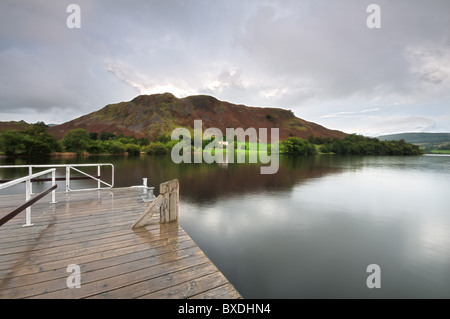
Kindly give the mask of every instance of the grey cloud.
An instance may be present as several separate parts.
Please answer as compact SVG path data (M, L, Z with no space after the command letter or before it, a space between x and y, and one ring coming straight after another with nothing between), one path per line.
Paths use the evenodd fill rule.
M435 127L450 127L441 115L445 113L445 99L450 96L450 20L448 16L450 4L447 0L418 1L414 0L376 1L381 7L382 29L370 30L365 26L367 1L351 0L332 1L320 0L236 1L177 0L91 1L5 0L0 3L0 116L18 120L22 110L35 110L44 121L58 109L66 110L59 118L66 120L98 109L106 104L131 99L138 94L170 90L177 95L205 93L230 102L261 106L275 106L294 110L298 116L344 130L349 123L340 114L347 111L356 114L374 113L362 111L378 108L380 114L389 115L388 105L403 104L403 119L411 119L411 128L417 124L413 117L426 118L430 110L416 106L433 104L433 114L440 117ZM80 5L82 26L80 30L69 30L65 25L67 5L74 2Z
M331 98L358 94L369 95L376 88L382 89L387 94L394 92L410 92L416 89L418 84L410 78L409 64L403 54L409 43L427 41L434 44L444 36L441 28L450 29L450 23L444 14L437 15L437 9L425 10L423 3L415 2L405 2L379 1L382 11L382 28L378 30L371 30L366 27L364 19L368 16L365 12L366 4L360 1L335 1L331 2L317 1L304 11L300 11L285 19L276 19L276 5L261 8L257 14L250 19L239 43L257 60L258 64L274 74L281 74L299 78L305 77L315 79L315 85L321 87L323 94ZM429 32L417 31L425 21ZM443 9L450 8L448 3L434 2ZM396 29L404 29L404 33L399 33ZM411 29L406 31L406 25Z

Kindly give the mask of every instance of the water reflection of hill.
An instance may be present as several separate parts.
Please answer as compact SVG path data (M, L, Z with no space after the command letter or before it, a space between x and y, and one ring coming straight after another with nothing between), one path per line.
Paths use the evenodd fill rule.
M340 169L332 166L333 157L327 156L318 156L309 158L286 156L281 156L278 173L271 175L260 175L260 164L174 164L169 156L113 157L99 156L74 159L56 159L46 164L85 163L112 163L115 167L115 187L125 187L142 184L142 178L148 178L148 186L155 186L155 195L159 194L158 184L176 178L180 181L182 199L203 202L213 201L219 198L239 195L245 193L273 192L290 190L296 184L311 178L319 178L340 171ZM27 174L19 170L13 173L8 171L1 172L4 178L18 177L13 175L19 173L20 177ZM34 164L35 163L9 163L7 164ZM110 178L105 175L106 181Z
M162 182L175 178L179 179L182 198L186 200L201 201L210 201L222 197L239 195L245 193L270 191L271 192L290 190L296 183L312 178L318 178L339 171L338 167L334 169L330 163L330 157L301 158L299 157L281 156L278 173L271 175L260 175L260 166L256 164L175 164L171 162L170 158L160 157L147 157L142 159L140 164L133 163L132 170L127 167L129 163L116 164L116 180L124 186L134 185L144 177L149 177L149 185L158 185ZM155 194L159 193L156 189Z
M272 175L262 175L258 165L253 165L237 164L224 169L207 170L197 176L184 176L180 177L183 197L196 201L210 201L222 197L226 197L238 195L245 193L274 192L289 190L297 183L308 179L321 177L332 172L329 167L327 167L315 164L313 159L299 161L291 158L283 160L277 173Z

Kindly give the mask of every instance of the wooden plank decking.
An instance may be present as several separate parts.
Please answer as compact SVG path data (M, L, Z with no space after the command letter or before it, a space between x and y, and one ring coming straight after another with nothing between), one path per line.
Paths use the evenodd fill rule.
M0 298L175 298L241 298L240 295L217 268L177 223L159 224L159 216L154 216L145 227L134 230L130 229L133 223L145 209L146 205L140 198L140 190L128 188L118 188L109 190L65 193L57 193L57 204L50 204L50 194L32 206L32 227L21 227L25 222L25 212L21 213L0 228ZM0 196L0 218L24 202L24 195ZM66 270L72 263L80 266L81 288L67 288L67 280L71 273Z

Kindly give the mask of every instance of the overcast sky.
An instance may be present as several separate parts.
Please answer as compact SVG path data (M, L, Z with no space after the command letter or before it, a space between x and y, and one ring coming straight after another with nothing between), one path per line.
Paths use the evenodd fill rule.
M253 0L130 0L126 1L102 0L0 0L0 121L23 120L29 122L62 123L99 109L108 104L132 100L136 95L170 92L179 97L197 94L212 95L221 100L252 106L270 106L293 110L298 117L335 129L368 135L404 132L450 132L450 0L417 1L413 0L283 0L275 1ZM381 29L370 29L367 25L367 6L373 2L381 8ZM70 3L78 4L81 10L81 28L68 29L66 21L70 14L65 11Z

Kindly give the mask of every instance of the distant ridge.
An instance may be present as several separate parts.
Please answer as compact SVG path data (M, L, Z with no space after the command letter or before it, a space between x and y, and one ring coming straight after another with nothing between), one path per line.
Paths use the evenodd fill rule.
M30 125L30 124L22 120L23 121L8 121L0 122L0 132L4 131L5 130L23 130L29 127Z
M387 135L379 136L378 139L383 140L399 140L403 139L406 143L421 144L425 144L434 143L432 144L446 143L450 142L450 133L434 133L418 132L416 133L412 132L410 133L403 133Z
M279 108L252 107L221 101L211 96L203 95L191 96L179 99L170 93L163 94L141 95L130 101L107 105L101 109L68 122L49 128L49 132L58 138L62 138L68 131L77 128L83 128L91 132L109 132L140 137L154 138L161 135L170 135L174 128L181 127L193 129L194 120L202 120L203 128L216 127L225 133L227 127L234 128L267 128L269 133L271 128L280 128L280 139L285 139L291 136L306 138L310 136L329 138L344 138L347 134L340 131L328 129L320 125L296 117L291 111Z

